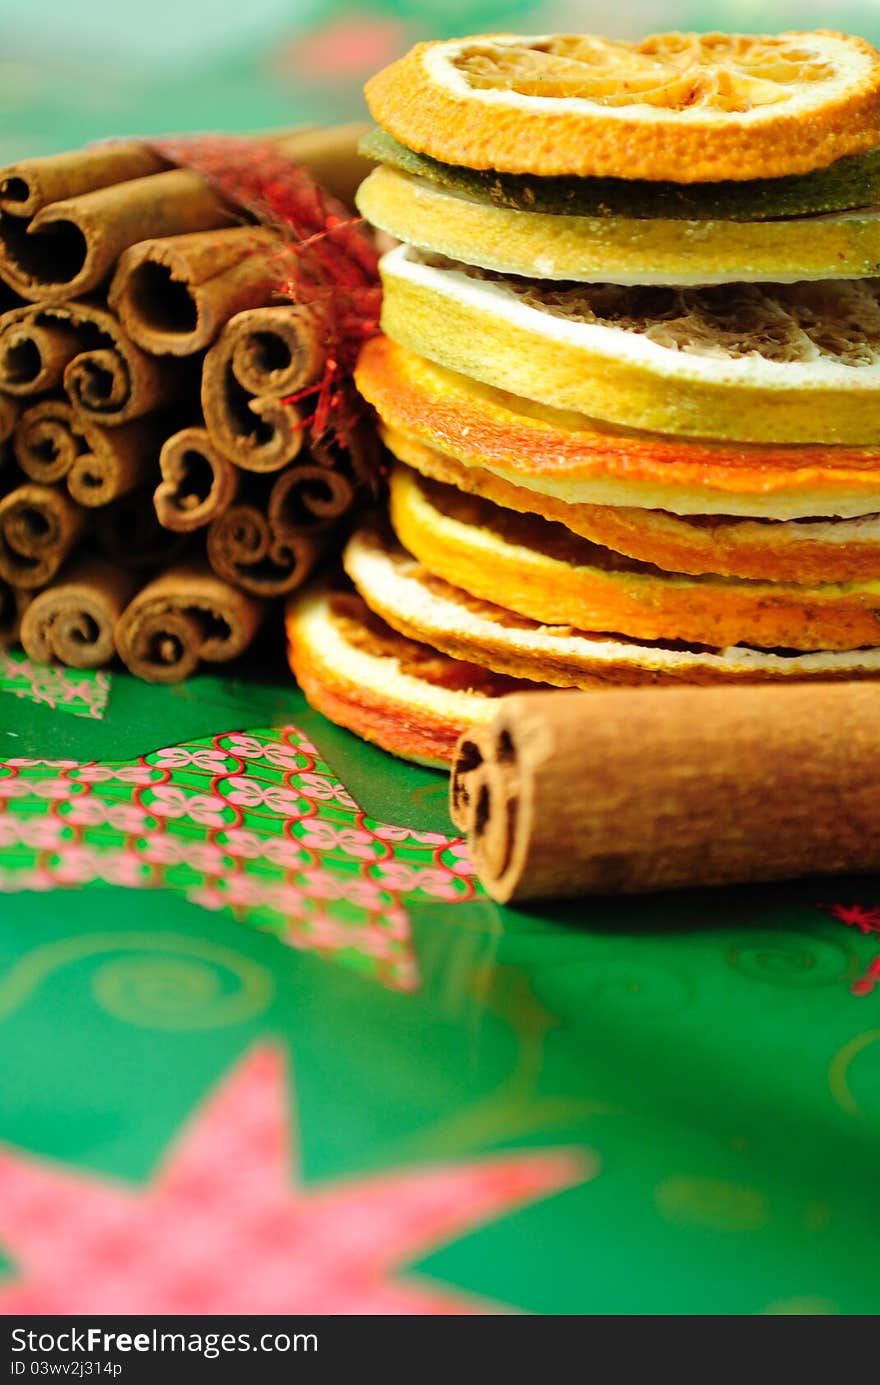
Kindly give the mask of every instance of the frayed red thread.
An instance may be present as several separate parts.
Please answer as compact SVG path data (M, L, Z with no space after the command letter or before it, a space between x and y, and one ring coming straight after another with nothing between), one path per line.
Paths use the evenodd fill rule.
M866 908L862 905L822 904L818 906L843 924L856 928L864 934L880 934L880 907ZM880 984L880 955L869 964L864 974L851 984L850 990L853 995L861 997L871 994L876 986Z
M306 422L315 438L327 436L344 448L367 411L351 381L360 346L379 329L380 290L377 252L362 231L362 218L351 216L343 204L323 189L306 169L288 157L273 142L236 136L213 135L163 139L152 142L161 157L202 177L226 201L278 234L282 247L269 260L272 290L293 304L310 309L324 346L325 362L320 381L283 401L290 404L315 397L315 409Z

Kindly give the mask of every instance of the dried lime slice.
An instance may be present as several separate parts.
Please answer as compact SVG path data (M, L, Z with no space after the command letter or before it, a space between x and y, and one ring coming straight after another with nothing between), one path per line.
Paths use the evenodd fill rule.
M880 204L880 147L863 154L846 156L825 168L807 174L757 179L744 182L682 183L604 178L515 175L451 165L412 151L381 129L374 129L360 143L361 152L379 162L452 190L506 208L547 214L604 217L759 221L819 214Z

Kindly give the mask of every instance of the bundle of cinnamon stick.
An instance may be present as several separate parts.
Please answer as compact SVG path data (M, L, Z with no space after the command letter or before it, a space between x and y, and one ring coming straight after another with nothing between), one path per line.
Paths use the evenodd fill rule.
M116 142L0 168L0 642L19 639L30 657L91 669L119 656L132 671L152 681L176 682L204 660L223 661L242 653L258 630L269 599L288 593L306 578L373 480L372 438L346 400L344 333L369 329L368 295L376 293L375 257L366 231L353 223L352 196L367 167L356 151L362 126L306 129L254 140Z

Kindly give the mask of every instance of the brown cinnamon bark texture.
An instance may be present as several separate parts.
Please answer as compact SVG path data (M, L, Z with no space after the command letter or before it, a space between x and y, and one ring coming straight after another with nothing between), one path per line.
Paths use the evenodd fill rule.
M63 479L84 450L85 444L82 434L75 430L73 408L66 399L52 398L39 401L23 411L18 419L13 436L13 451L20 468L30 480L46 485L50 485Z
M240 474L232 462L215 447L206 429L199 427L189 427L178 431L165 441L158 458L162 480L153 497L156 516L163 527L174 531L187 532L203 527L226 510L235 498L238 489Z
M127 250L121 257L107 298L132 340L152 354L187 355L209 346L225 323L238 312L268 302L282 274L283 245L273 232L260 227L244 227L141 241Z
M16 488L0 500L0 577L11 585L27 589L38 589L51 581L83 532L85 521L85 512L64 489L27 483Z
M870 870L880 868L880 687L861 682L817 685L534 693L505 697L492 723L459 741L451 786L451 812L457 827L467 833L474 864L491 897L503 903L587 894L628 893Z
M0 170L0 213L20 217L31 217L48 204L164 170L168 165L147 145L138 141L108 141L80 150L19 161Z
M291 306L272 306L238 313L226 325L204 360L201 393L205 424L216 446L241 468L256 472L276 472L297 458L304 444L304 417L295 404L282 401L315 382L324 364L318 324L308 309Z
M319 535L300 532L278 532L269 521L265 508L254 504L234 504L210 524L207 536L207 551L211 566L221 578L257 596L270 597L289 593L302 584L314 568L324 551L324 545Z
M20 641L29 657L40 662L59 661L73 668L95 668L107 664L115 656L114 627L137 587L137 578L102 559L93 557L78 560L69 566L54 585L36 595L30 603L21 620Z
M57 302L92 293L110 277L123 250L141 240L236 225L242 218L215 195L205 182L182 170L175 169L107 186L45 205L29 220L14 216L0 217L0 276L20 297L33 302Z
M32 397L62 385L71 403L83 416L112 426L139 417L175 399L187 383L179 365L151 357L131 342L114 315L88 301L29 306L15 309L0 318L0 391Z
M117 623L115 633L116 647L128 669L150 682L175 683L193 673L201 660L221 663L238 656L248 647L258 629L264 608L260 602L222 581L202 563L174 567L149 584L135 597Z
M139 484L155 466L159 442L154 418L137 419L115 428L104 428L76 415L70 404L56 399L38 402L22 414L14 435L13 448L20 467L30 479L47 485L64 478L71 496L86 508L95 508L112 502Z

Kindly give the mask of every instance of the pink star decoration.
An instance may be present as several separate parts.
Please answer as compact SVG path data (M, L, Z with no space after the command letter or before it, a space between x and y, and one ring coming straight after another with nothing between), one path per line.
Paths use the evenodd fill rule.
M305 1187L292 1177L293 1161L286 1109L288 1085L283 1052L272 1045L256 1046L196 1111L150 1184L137 1187L59 1166L10 1149L0 1149L0 1238L14 1264L13 1277L0 1287L0 1314L451 1314L504 1311L501 1307L402 1273L401 1267L491 1219L589 1179L597 1169L588 1150L510 1152L461 1163L408 1169Z

